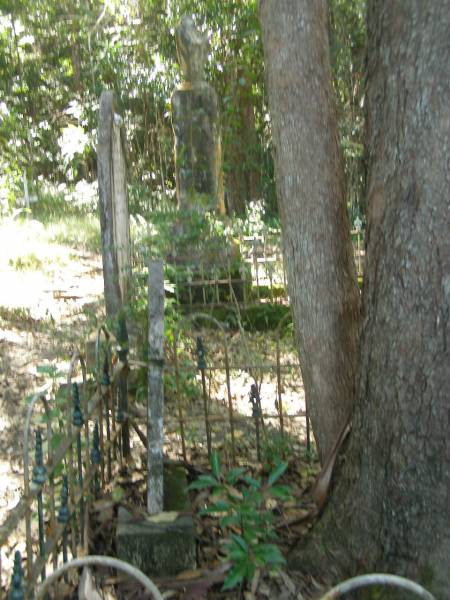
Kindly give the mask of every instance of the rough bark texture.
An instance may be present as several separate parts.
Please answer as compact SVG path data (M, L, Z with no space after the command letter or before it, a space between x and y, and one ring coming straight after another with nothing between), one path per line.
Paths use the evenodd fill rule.
M318 566L318 555L331 560L340 575L365 570L384 570L408 576L421 582L440 599L450 597L450 543L449 330L450 263L448 181L450 108L449 23L450 5L448 0L385 1L371 0L368 7L367 140L368 166L368 241L364 297L363 327L353 429L343 466L336 476L336 486L324 515L316 527L306 552L295 553L292 564L304 567L307 556Z
M332 95L327 24L327 4L325 0L263 0L260 4L266 71L274 138L277 192L283 230L284 256L287 269L289 291L298 341L305 392L320 456L323 463L352 409L354 372L359 316L359 297L346 208L343 169L337 137L337 127Z

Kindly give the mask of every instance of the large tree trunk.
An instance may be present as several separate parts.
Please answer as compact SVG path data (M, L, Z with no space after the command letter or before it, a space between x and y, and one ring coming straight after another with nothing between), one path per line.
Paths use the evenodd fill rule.
M283 230L284 256L287 269L289 291L298 341L302 373L314 432L321 459L325 459L352 410L354 374L359 318L359 296L348 220L346 212L344 176L339 147L331 81L327 23L327 2L323 0L261 0L260 7L267 81L274 137L277 192Z
M449 69L449 0L370 1L368 9L367 143L368 165L368 241L364 297L364 315L353 431L329 506L314 531L307 552L296 552L292 563L305 566L305 556L313 557L317 566L317 551L331 559L340 574L366 570L387 570L419 580L441 599L450 597L450 544L449 329L450 257L447 171L449 156L448 134L450 122Z

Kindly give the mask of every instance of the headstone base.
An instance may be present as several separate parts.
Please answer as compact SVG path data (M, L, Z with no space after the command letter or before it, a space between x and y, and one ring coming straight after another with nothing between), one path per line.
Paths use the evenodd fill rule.
M192 517L188 512L185 470L172 466L165 467L164 479L165 487L165 511L155 515L150 515L139 520L135 519L129 512L122 508L119 509L116 537L116 548L118 558L132 564L150 577L167 577L176 575L182 571L196 568L196 546L195 529Z

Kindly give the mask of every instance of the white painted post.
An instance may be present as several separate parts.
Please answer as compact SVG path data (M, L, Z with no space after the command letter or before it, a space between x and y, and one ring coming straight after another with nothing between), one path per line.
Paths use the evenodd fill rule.
M148 295L149 314L148 355L149 364L148 371L148 420L147 425L148 447L147 508L150 514L158 513L163 511L163 448L164 434L163 425L164 403L163 371L164 355L163 345L164 325L164 286L163 263L162 259L150 260L149 266Z

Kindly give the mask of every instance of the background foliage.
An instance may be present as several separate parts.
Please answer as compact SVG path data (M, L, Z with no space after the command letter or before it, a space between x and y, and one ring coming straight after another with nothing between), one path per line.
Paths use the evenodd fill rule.
M96 159L95 154L98 98L103 88L114 89L119 96L128 134L130 195L137 213L174 197L173 140L170 113L170 96L180 77L173 29L183 13L193 14L199 26L209 34L210 48L207 74L220 99L225 186L229 210L242 215L248 202L263 197L267 214L277 213L274 182L270 122L264 86L264 68L256 0L120 0L108 0L104 3L91 0L0 0L0 133L2 202L11 206L22 192L24 170L33 192L39 193L44 182L72 184L84 179L90 181L96 179ZM364 0L330 0L330 44L342 144L349 187L349 204L355 214L360 211L363 176L362 148L363 74L365 43Z

